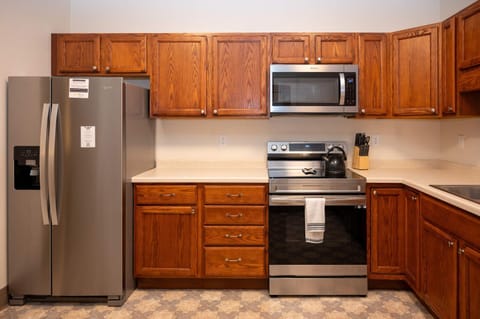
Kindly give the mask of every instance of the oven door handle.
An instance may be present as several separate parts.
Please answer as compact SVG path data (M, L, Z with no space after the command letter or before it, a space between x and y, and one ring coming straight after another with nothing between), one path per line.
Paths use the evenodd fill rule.
M325 198L325 206L366 206L366 195L344 195L340 196L336 195L327 195L323 196L315 195L310 196L298 195L269 195L269 206L305 206L305 198Z

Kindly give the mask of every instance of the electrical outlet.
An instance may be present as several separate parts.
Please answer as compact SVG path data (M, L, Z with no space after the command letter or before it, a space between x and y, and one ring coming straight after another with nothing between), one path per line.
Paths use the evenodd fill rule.
M219 136L218 142L220 146L226 146L227 142L226 136L220 135L222 136Z
M370 138L370 145L379 145L380 143L380 136L378 135L371 135Z

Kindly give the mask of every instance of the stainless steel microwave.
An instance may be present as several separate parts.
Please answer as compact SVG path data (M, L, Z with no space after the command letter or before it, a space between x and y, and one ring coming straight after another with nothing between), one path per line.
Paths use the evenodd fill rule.
M311 65L273 64L270 67L270 115L287 114L342 114L346 115L353 114L358 112L358 65L347 64Z

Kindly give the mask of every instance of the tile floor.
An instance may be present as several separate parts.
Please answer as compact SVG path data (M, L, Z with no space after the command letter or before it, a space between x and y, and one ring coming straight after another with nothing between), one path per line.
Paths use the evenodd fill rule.
M200 318L205 319L215 318L224 319L250 319L263 318L267 319L326 318L376 318L380 319L397 318L432 318L428 312L410 291L370 290L367 297L277 297L271 298L266 290L173 290L151 289L147 290L137 289L122 307L109 307L103 304L27 304L21 307L8 307L0 312L0 319L55 319L59 318L66 319L188 319Z

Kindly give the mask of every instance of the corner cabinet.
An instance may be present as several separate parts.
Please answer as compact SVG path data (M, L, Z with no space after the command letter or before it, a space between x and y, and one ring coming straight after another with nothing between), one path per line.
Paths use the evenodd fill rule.
M404 264L404 237L405 232L404 209L404 194L402 186L385 188L373 185L368 187L369 199L369 215L370 225L368 238L370 239L369 248L370 253L369 268L369 278L374 279L402 279Z
M264 34L250 34L248 35L213 35L212 42L211 81L212 81L211 94L211 102L207 111L214 116L267 116L267 78L269 62L269 37Z
M151 91L150 112L152 116L206 116L207 107L207 36L196 36L165 34L149 36L149 59L151 62L150 72L151 76Z
M407 282L414 291L418 292L420 283L420 235L421 227L420 223L421 219L420 214L420 194L414 190L406 188L404 196L405 218L405 274Z
M439 42L438 39L439 26L436 24L392 33L392 94L392 112L394 116L439 116L438 89Z
M147 44L146 35L142 34L52 34L52 75L147 75Z
M197 186L191 185L136 184L135 189L135 224L134 228L135 266L134 272L136 277L148 278L171 277L198 277L198 227Z

